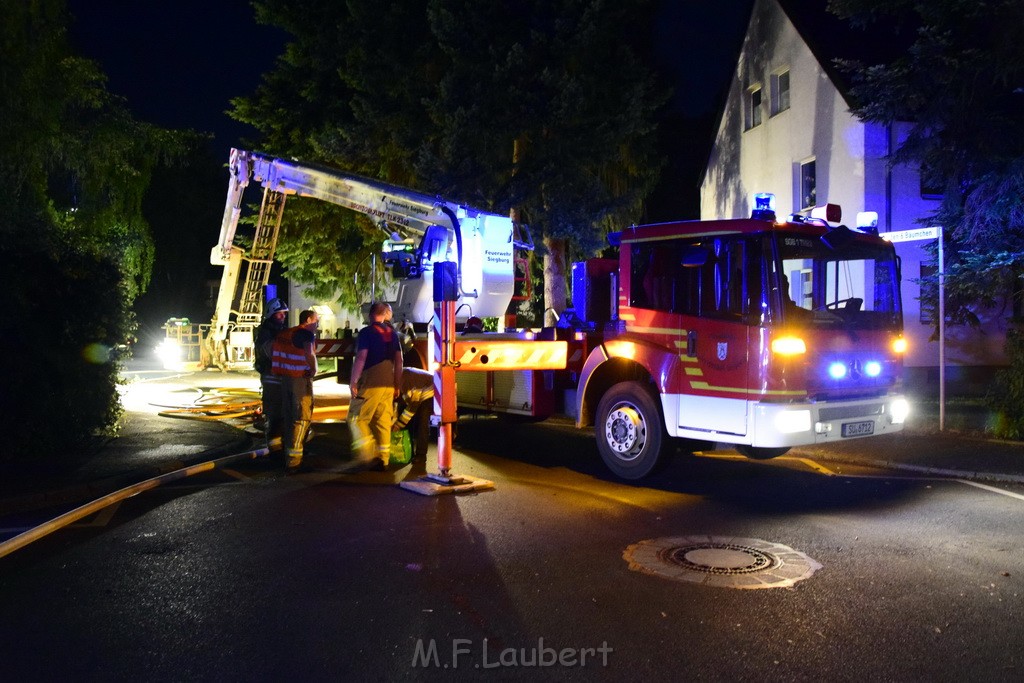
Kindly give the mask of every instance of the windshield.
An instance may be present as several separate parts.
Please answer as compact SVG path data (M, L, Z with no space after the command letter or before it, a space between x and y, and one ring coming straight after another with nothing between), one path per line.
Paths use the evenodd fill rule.
M773 305L781 307L783 321L814 327L843 327L865 329L896 327L901 324L898 268L894 250L886 245L874 245L856 241L849 242L839 249L831 249L814 236L777 234L776 288L780 297Z

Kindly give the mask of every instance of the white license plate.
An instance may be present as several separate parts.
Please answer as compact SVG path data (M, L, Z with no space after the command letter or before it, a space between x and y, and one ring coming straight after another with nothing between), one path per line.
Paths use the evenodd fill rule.
M873 434L874 426L874 421L861 421L863 422L844 423L841 427L841 433L843 437L853 437L869 435Z

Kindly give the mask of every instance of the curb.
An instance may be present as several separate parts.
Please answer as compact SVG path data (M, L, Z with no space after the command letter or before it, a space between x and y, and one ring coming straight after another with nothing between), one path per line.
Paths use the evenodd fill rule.
M872 467L883 469L898 470L930 475L938 478L949 479L960 479L1003 482L1008 483L1024 483L1024 475L950 469L916 465L906 463L865 458L848 457L818 452L813 454L816 459L825 461Z

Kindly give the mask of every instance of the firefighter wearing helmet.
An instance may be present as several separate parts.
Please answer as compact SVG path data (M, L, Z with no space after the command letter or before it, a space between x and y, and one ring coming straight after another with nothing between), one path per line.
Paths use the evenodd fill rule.
M267 302L264 320L258 328L255 341L255 369L259 372L262 391L262 408L267 449L272 453L281 451L283 447L283 437L284 421L282 376L272 373L272 348L274 340L279 333L287 328L288 305L279 298L274 298Z

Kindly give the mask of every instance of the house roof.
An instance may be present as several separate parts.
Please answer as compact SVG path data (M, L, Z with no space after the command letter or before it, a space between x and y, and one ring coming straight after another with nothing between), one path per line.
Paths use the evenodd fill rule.
M866 66L890 62L901 54L905 53L912 43L915 32L914 25L876 24L867 29L853 27L848 20L841 19L827 10L828 0L774 0L779 4L817 60L849 105L854 106L851 90L854 78L852 74L836 65L836 59L857 61Z

